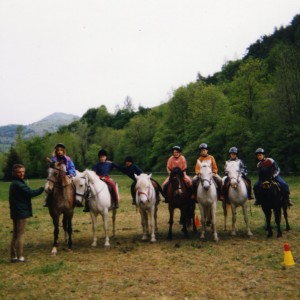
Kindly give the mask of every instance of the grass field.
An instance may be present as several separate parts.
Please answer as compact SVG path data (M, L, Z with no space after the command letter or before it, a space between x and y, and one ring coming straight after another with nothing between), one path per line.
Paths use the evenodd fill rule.
M34 217L29 219L27 227L24 254L30 262L13 264L9 262L9 250L12 228L11 221L9 217L8 192L9 183L0 182L0 202L1 216L0 239L0 299L7 299L219 299L300 299L300 265L298 261L300 257L300 196L299 177L289 177L285 178L291 187L293 206L289 211L289 218L292 231L283 233L283 238L266 239L266 233L263 228L264 217L260 207L251 206L248 211L253 237L247 238L241 210L238 210L237 221L239 231L236 237L232 237L229 232L223 232L223 218L220 202L218 203L217 224L220 241L215 243L209 231L206 242L199 241L199 235L191 235L189 239L184 239L179 224L179 211L175 213L174 236L173 241L166 241L168 226L168 212L166 203L160 202L158 213L158 221L159 233L155 244L141 241L140 215L131 204L129 189L131 180L123 176L113 176L119 184L121 199L117 217L116 237L111 240L111 248L104 249L102 222L99 217L99 245L95 248L91 248L92 236L90 214L83 213L81 208L76 208L73 223L73 252L64 251L63 242L59 247L57 257L50 256L53 237L53 226L47 209L42 207L44 200L42 195L33 199ZM283 248L284 242L289 242L296 265L291 267L283 266L284 253ZM34 189L43 184L44 180L31 180L27 183ZM162 182L164 178L157 176L157 181ZM63 241L62 230L60 236Z

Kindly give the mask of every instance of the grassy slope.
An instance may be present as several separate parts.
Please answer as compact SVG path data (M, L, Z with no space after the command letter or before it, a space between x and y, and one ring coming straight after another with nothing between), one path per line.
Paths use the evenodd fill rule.
M178 222L178 211L175 216L174 241L166 241L168 225L168 213L166 204L160 202L158 214L159 232L157 244L140 241L141 235L140 217L131 204L129 192L130 180L123 176L114 176L120 185L121 202L117 217L117 237L112 240L110 249L103 249L103 237L102 222L99 217L99 245L95 248L90 247L92 240L90 216L82 212L81 208L76 208L73 224L74 232L74 248L72 253L64 251L62 245L56 257L50 257L53 227L46 208L42 208L43 197L33 198L34 217L30 219L26 233L25 255L31 261L27 264L9 264L9 247L11 236L11 223L7 199L8 183L0 183L1 234L0 243L0 299L50 299L54 298L65 299L130 299L134 298L157 299L264 299L273 297L275 299L300 299L299 279L300 280L299 264L286 268L282 267L283 257L283 242L289 241L294 259L300 258L300 189L297 182L300 178L286 178L291 185L294 205L289 212L292 231L284 234L283 239L266 239L263 228L264 218L260 208L251 206L252 217L250 216L251 228L254 235L251 239L246 237L245 228L240 208L238 212L238 227L240 231L236 237L231 237L228 232L223 232L223 218L220 204L218 208L218 227L220 243L213 243L211 234L207 234L207 242L201 242L198 236L192 236L188 241L183 238ZM32 188L40 186L43 181L30 179L29 183ZM157 177L158 182L162 182L163 178ZM64 237L61 232L61 242Z

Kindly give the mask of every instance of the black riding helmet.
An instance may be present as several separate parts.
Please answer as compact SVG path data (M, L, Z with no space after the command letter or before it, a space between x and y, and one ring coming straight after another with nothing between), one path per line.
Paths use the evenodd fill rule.
M125 163L128 162L133 163L134 162L132 157L131 156L127 156L127 158L126 156L124 161Z
M106 150L105 149L101 149L100 151L99 149L98 156L98 157L103 156L107 156L108 155Z
M63 143L59 143L55 145L54 149L57 150L59 148L61 148L66 149L65 145Z

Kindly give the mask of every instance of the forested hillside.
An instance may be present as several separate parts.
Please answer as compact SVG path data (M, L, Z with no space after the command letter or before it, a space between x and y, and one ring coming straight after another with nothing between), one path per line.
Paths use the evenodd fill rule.
M170 148L174 145L181 145L189 165L188 171L192 174L198 153L198 145L202 142L208 143L211 153L215 156L221 172L230 147L235 146L240 149L240 156L251 170L255 170L256 162L254 152L256 148L263 147L269 155L277 160L282 170L288 172L300 172L300 159L298 152L300 144L300 17L298 14L292 21L290 25L285 28L276 29L272 35L262 37L248 48L245 57L240 60L227 62L220 72L206 78L201 75L201 69L194 82L178 88L168 102L152 109L140 107L136 110L132 107L130 98L126 99L123 107L113 114L109 113L104 105L89 109L80 120L60 129L57 133L24 141L20 134L16 143L9 153L0 158L5 174L13 161L20 160L27 166L27 174L32 177L45 175L46 166L45 157L50 155L54 145L59 141L67 145L67 154L71 156L79 170L92 166L97 160L97 153L100 148L108 149L109 159L122 163L125 156L131 155L145 171L165 171L166 160L171 154Z

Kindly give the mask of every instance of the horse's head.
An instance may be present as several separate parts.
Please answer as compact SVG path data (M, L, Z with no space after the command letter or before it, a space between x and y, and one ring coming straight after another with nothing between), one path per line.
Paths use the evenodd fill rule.
M183 180L184 174L182 170L178 167L176 167L172 169L170 175L170 182L173 189L174 190L176 191L176 194L181 194L183 193L182 189L183 185Z
M230 181L230 184L232 188L237 189L240 179L241 176L240 165L238 161L227 161L225 164L225 172L227 175Z
M210 161L200 162L198 159L197 163L199 164L200 168L199 176L202 187L206 190L208 190L210 187L212 183L212 172L211 161L209 160Z
M88 188L87 177L82 173L76 170L76 175L73 179L73 182L75 186L76 193L76 201L82 202L82 198L86 198L88 193Z
M71 182L69 178L67 177L66 172L66 165L60 162L54 162L56 163L51 163L50 167L48 171L48 189L49 191L53 190L54 186L58 186L62 187L67 185Z
M135 177L137 181L135 189L136 189L136 198L138 203L141 204L145 204L149 202L153 195L152 196L153 191L152 187L153 187L150 179L151 179L152 174L147 174L143 173L139 175L134 174Z

